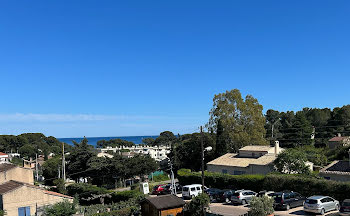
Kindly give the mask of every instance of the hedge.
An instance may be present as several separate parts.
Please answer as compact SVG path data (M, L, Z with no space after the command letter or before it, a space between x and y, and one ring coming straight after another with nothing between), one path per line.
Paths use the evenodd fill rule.
M259 175L233 175L217 173L205 172L205 185L208 187L212 187L221 189L225 189L229 188L234 189L249 189L258 192L264 190L278 191L289 190L297 192L307 197L314 195L325 195L333 197L341 201L350 197L350 183L344 182L339 182L322 179L320 179L313 177L298 175L277 174ZM181 185L185 185L198 183L201 184L201 173L195 172L191 172L190 170L182 169L178 171L178 179Z

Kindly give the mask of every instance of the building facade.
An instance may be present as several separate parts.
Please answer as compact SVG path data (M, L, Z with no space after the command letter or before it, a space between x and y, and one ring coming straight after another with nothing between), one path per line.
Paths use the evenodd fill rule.
M348 161L333 161L333 162L319 171L319 175L324 178L328 180L341 181L350 181L350 162Z

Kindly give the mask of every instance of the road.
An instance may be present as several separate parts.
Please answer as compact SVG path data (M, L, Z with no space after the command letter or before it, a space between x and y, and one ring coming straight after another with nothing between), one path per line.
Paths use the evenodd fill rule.
M244 205L236 205L217 203L211 203L209 207L210 207L210 211L213 213L218 214L225 216L238 216L246 214L249 210L248 205L242 206ZM298 207L296 208L291 209L288 211L276 211L275 210L274 215L279 216L295 215L293 216L301 215L313 215L311 214L306 213L303 211L303 207ZM326 214L328 216L338 215L336 211L333 211Z

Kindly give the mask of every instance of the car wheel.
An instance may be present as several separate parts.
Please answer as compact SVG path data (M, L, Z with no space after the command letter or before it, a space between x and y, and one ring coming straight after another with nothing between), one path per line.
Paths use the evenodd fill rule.
M225 201L227 203L229 203L230 199L229 201L229 198L226 198Z
M287 204L286 209L287 211L290 210L290 205Z
M335 208L336 211L339 211L340 208L339 205L336 205Z
M246 200L242 200L242 205L246 205L247 204Z
M325 210L323 209L322 208L320 214L323 215L325 214Z

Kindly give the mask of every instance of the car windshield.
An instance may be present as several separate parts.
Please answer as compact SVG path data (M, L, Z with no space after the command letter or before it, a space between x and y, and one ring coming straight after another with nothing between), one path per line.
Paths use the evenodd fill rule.
M309 204L317 204L317 200L309 199L308 198L305 202Z
M187 187L183 187L183 191L188 191L190 189Z
M280 194L274 194L275 203L276 202L278 203L282 201L282 196L284 195Z
M342 206L350 207L348 206L350 206L350 202L343 202Z
M240 193L234 193L233 197L234 196L238 196L236 197L240 196Z

